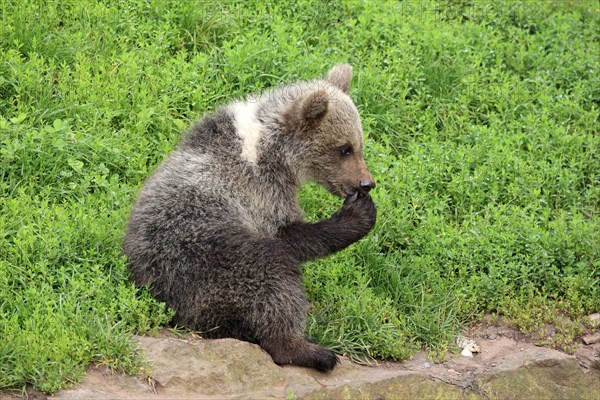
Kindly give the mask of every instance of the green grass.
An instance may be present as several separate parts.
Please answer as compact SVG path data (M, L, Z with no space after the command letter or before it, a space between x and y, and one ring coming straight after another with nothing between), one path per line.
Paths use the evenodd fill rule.
M143 363L131 342L132 332L149 333L168 322L171 312L131 285L120 247L126 217L140 184L175 145L188 123L234 98L281 83L321 75L339 61L354 65L353 96L361 112L367 139L366 159L379 185L373 194L379 210L377 226L367 238L336 256L306 265L305 280L313 304L307 331L321 342L360 361L375 357L403 360L422 347L441 360L463 325L489 312L510 317L524 332L559 320L558 337L544 339L546 344L571 349L580 317L600 310L600 81L599 8L596 1L489 2L460 0L429 2L312 1L228 2L135 0L120 2L3 0L0 11L0 389L21 388L27 383L49 393L79 380L89 363L101 363L132 373ZM311 185L301 193L301 201L311 220L327 217L340 206L340 201Z

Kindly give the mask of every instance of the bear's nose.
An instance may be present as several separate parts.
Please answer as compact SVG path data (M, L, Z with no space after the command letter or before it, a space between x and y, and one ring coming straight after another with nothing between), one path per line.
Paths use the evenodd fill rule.
M364 180L360 182L360 189L366 192L369 192L371 189L375 188L376 184L373 180Z

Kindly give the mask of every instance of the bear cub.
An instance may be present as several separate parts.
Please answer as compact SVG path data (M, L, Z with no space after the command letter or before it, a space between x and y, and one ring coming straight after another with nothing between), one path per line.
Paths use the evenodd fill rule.
M138 286L149 285L152 295L175 310L174 323L202 332L208 338L230 337L259 344L277 364L291 364L330 372L339 360L334 352L313 342L304 335L305 319L309 306L306 291L303 285L301 263L326 256L343 249L367 235L375 224L376 209L369 192L375 183L364 161L363 135L358 110L349 96L352 68L348 65L339 65L332 68L325 78L278 88L222 107L193 127L176 149L150 177L142 187L129 218L123 249L129 260L133 279ZM319 183L332 193L345 199L342 208L327 219L319 222L305 222L297 197L297 190L307 181Z

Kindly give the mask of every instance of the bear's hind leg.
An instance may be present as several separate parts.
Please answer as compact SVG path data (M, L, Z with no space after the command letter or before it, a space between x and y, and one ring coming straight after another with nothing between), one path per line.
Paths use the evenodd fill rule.
M339 359L331 350L308 341L304 334L306 314L310 308L302 277L299 261L290 254L290 248L279 239L258 238L251 234L245 233L237 236L227 244L228 251L223 253L230 255L230 259L225 260L231 275L224 275L222 280L229 283L223 292L221 297L227 301L231 313L243 319L244 335L267 351L276 364L291 364L326 371L332 371Z
M325 372L331 371L339 361L337 355L331 350L319 345L310 342L303 337L291 338L280 336L282 337L271 337L265 340L261 340L259 344L270 354L274 362L280 365L287 364L317 369L317 370Z
M266 291L262 293L262 300L255 304L251 319L255 325L256 339L259 345L270 354L275 363L280 365L288 364L312 368L322 371L329 371L333 369L339 360L333 351L307 340L304 334L305 318L309 305L305 289L301 281L301 275L296 267L294 268L276 272L265 284Z

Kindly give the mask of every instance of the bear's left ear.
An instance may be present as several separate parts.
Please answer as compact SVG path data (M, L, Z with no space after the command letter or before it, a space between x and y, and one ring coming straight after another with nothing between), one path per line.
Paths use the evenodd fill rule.
M344 93L349 94L351 80L352 78L352 67L347 64L340 64L333 67L329 72L325 80L330 83L339 89Z

